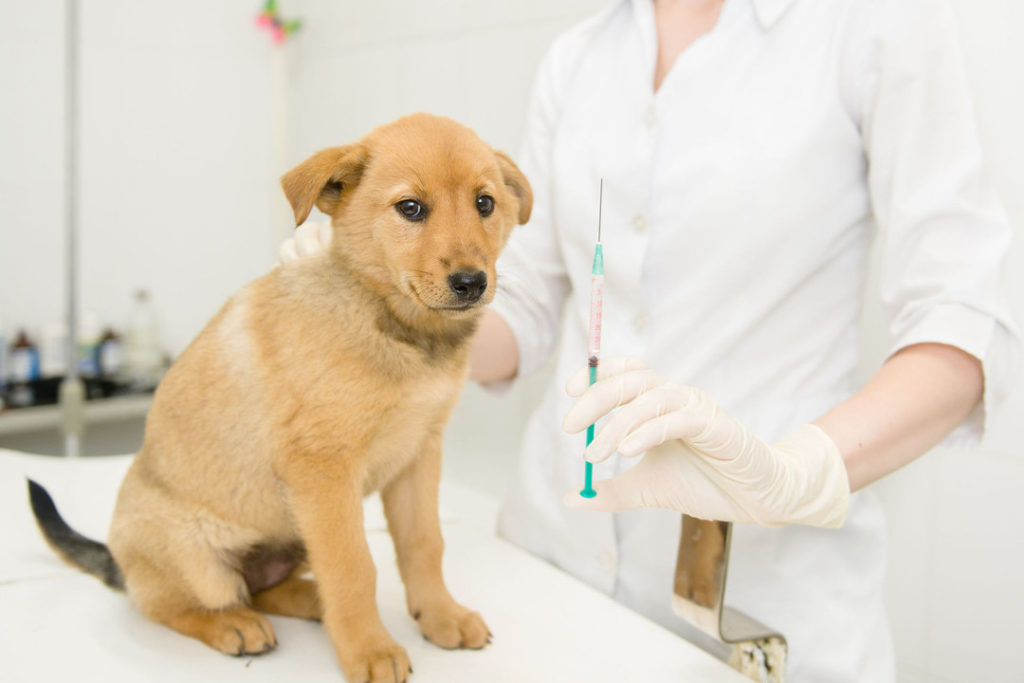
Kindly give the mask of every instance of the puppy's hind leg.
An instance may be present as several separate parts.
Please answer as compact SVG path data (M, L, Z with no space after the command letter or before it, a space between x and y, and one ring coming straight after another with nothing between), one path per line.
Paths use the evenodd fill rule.
M185 609L175 609L155 618L182 634L198 639L214 649L227 654L235 656L263 654L275 648L277 644L276 637L268 620L261 614L245 606L237 605L225 609L213 611L201 608Z
M255 609L265 613L311 620L321 620L323 612L316 584L313 580L301 578L294 574L282 582L272 587L253 594L252 599L252 604Z
M168 558L162 563L159 558L127 556L124 562L126 588L133 601L148 618L168 626L182 634L199 640L215 650L235 656L262 654L276 647L277 643L273 629L266 617L246 605L248 594L242 575L227 565L200 554L186 553L188 569Z

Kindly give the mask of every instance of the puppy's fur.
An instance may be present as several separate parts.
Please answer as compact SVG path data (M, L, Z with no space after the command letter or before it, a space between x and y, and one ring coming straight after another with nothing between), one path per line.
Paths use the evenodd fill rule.
M32 485L32 504L44 533L62 557L124 589L147 616L228 654L261 653L277 645L271 626L260 612L323 620L349 681L405 681L410 670L407 653L382 627L375 600L375 571L364 534L361 501L369 493L380 490L411 612L426 638L443 647L483 648L491 635L480 616L452 600L441 575L442 542L437 507L442 432L465 379L469 343L483 305L492 300L496 282L495 261L514 225L527 221L533 200L529 183L512 161L452 120L419 114L382 126L355 144L321 151L285 175L281 182L299 224L315 205L332 217L333 241L325 252L280 267L244 288L226 304L169 370L154 397L143 445L122 484L106 548L70 531L41 487ZM423 220L412 220L399 209L420 211L410 201L419 203ZM297 575L310 567L316 583Z

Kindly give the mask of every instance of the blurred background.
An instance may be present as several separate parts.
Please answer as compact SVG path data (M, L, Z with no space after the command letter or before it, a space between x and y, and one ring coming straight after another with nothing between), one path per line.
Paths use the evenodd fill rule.
M379 124L416 110L448 115L475 128L482 138L516 156L534 71L556 34L608 5L607 0L404 0L289 0L277 3L281 18L301 20L299 30L278 39L255 19L265 7L257 0L147 0L86 0L80 3L77 113L80 341L84 374L118 376L118 383L90 386L97 396L135 390L131 395L88 402L85 453L131 453L139 446L150 384L163 361L173 359L233 292L272 266L278 245L294 228L277 180L283 172L319 148L353 141ZM1024 391L1017 391L1007 406L991 417L991 430L982 446L970 452L939 450L878 485L890 513L889 609L903 681L1020 681L1024 675L1017 653L1024 630L1024 590L1018 576L1024 559L1024 526L1013 504L1024 475ZM65 304L64 201L64 4L55 0L0 0L0 340L7 351L34 348L40 375L59 374ZM1005 277L1018 321L1024 320L1024 279L1021 238L1024 225L1024 85L1023 3L1000 0L954 0L990 174L1012 218L1017 236ZM523 424L543 382L533 376L499 398L470 385L446 437L445 475L497 500L517 456ZM48 401L41 384L36 395L17 394L0 415L0 447L59 455L61 444L54 408L13 406ZM877 366L884 351L877 329L879 314L870 305L865 311L865 374ZM30 355L6 353L6 372Z

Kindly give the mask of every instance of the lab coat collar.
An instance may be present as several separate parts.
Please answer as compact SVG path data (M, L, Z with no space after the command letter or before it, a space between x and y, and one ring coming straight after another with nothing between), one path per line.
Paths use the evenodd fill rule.
M783 15L796 0L752 0L756 15L761 26L766 30L771 28ZM642 16L652 13L653 0L632 0L631 4L635 12ZM726 0L735 2L736 0Z

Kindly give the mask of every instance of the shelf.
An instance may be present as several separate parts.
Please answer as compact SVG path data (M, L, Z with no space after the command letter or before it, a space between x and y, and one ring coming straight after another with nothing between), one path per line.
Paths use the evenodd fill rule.
M84 420L86 425L103 423L145 416L152 402L152 393L88 400L84 406ZM60 405L48 405L43 406L13 409L0 413L0 436L60 428Z

